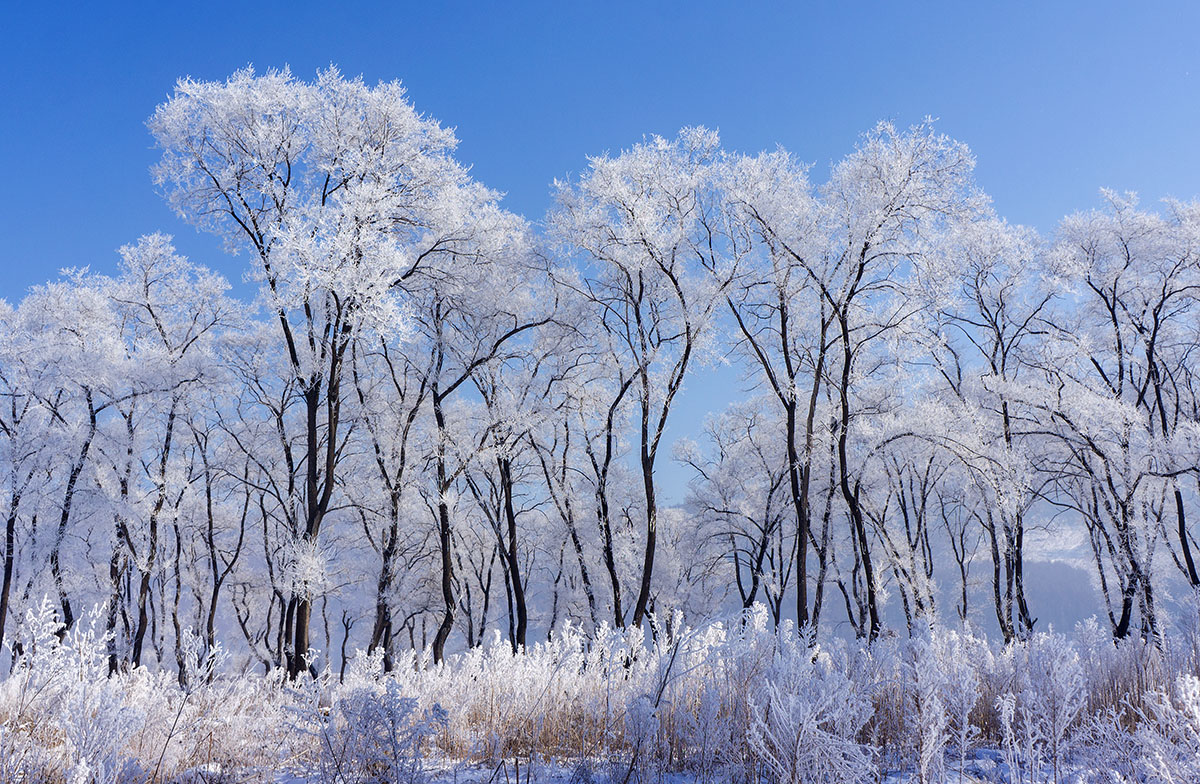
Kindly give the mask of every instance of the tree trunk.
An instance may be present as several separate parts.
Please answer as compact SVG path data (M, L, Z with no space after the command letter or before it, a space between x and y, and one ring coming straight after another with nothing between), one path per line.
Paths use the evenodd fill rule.
M383 666L385 672L391 672L393 668L391 641L393 626L391 611L388 598L393 578L392 567L398 535L398 499L393 493L390 506L391 519L381 551L382 560L379 577L377 581L375 618L370 641L368 647L368 654L373 654L381 645L383 649Z
M433 649L434 662L440 664L444 658L445 645L453 629L455 610L453 575L451 525L448 505L445 494L448 488L445 448L446 436L444 414L442 408L442 398L435 384L433 391L433 407L438 434L438 444L436 460L436 479L439 492L437 507L441 573L441 590L444 609L442 619L434 638Z
M54 583L59 595L62 614L63 633L73 627L74 617L71 605L63 584L60 553L68 525L78 479L85 465L97 428L97 410L93 403L93 397L90 388L85 388L85 397L89 412L89 422L85 437L69 474L55 540L49 559L50 568Z
M158 550L158 531L159 519L166 500L167 493L166 476L171 451L178 399L173 397L168 414L158 474L158 488L154 505L149 518L149 536L145 556L145 565L138 564L140 576L137 608L138 612L138 619L133 642L131 661L133 668L140 666L144 639L147 628L147 599Z
M849 399L849 388L853 356L849 335L849 326L844 314L840 318L843 349L843 359L840 390L840 417L838 437L838 459L840 467L840 488L850 514L855 545L863 566L869 624L867 632L868 643L873 643L878 636L881 626L878 612L874 572L864 518L857 492L850 488L848 460L848 432L850 420Z
M645 418L643 418L643 447L641 459L642 476L646 505L646 537L639 591L634 610L632 621L633 626L639 626L646 612L650 596L657 535L657 508L653 472L654 468L653 459L646 442Z
M3 645L6 622L8 614L15 558L15 529L21 497L20 492L13 494L5 528L5 550L2 582L0 582L0 645Z
M515 612L515 632L513 643L515 648L525 649L528 623L528 617L523 580L521 576L517 540L517 521L513 501L513 483L511 459L503 458L498 461L504 501L504 510L508 531L507 549L505 553L508 563L507 572L510 578Z

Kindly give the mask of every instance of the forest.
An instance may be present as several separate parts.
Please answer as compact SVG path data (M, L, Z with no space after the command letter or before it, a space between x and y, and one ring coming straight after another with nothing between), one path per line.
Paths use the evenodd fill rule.
M146 123L159 156L152 183L182 219L220 238L246 274L248 298L161 233L130 239L112 276L81 266L0 305L0 508L4 522L0 625L0 779L13 782L456 781L688 782L1021 781L1198 782L1200 771L1200 201L1165 200L1145 208L1134 194L1102 190L1094 207L1064 217L1050 236L1005 221L975 180L972 151L928 122L868 128L818 180L800 151L733 152L703 126L580 160L581 174L553 183L554 207L534 220L513 213L455 157L455 133L414 108L398 81L371 85L330 68L310 80L245 68L220 83L182 79ZM1050 629L1026 579L1040 541L1072 541L1085 553L1099 614L1074 629ZM701 417L681 400L699 391L709 404ZM716 373L737 378L733 388L704 390ZM685 472L686 488L665 477L668 465Z

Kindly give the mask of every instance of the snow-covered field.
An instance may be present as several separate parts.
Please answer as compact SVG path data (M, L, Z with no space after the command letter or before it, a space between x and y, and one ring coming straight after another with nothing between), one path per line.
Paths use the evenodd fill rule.
M1120 782L1195 782L1200 780L1200 627L1195 616L1183 616L1159 646L1129 640L1117 646L1101 626L1084 623L1070 636L1041 632L1022 645L999 646L962 629L935 628L908 639L885 638L868 649L852 643L807 640L790 629L772 630L762 607L725 623L643 639L639 631L609 632L590 640L570 629L516 657L499 638L437 666L415 654L384 674L380 657L356 656L342 677L334 671L289 683L283 675L232 675L220 655L191 662L192 682L182 686L174 674L142 668L110 677L100 614L84 619L60 640L54 611L47 605L25 619L16 667L0 684L0 780L7 782L564 782Z

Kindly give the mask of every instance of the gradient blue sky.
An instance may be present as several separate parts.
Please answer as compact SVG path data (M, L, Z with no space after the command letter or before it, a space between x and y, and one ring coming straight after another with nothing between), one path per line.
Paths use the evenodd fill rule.
M149 4L8 3L1 28L0 167L7 184L0 192L0 296L12 299L66 265L111 270L118 246L154 229L172 232L187 253L239 279L242 261L223 257L217 244L176 220L156 193L147 171L156 156L143 123L181 75L219 80L249 62L261 69L288 64L303 77L330 63L371 80L400 78L418 109L458 129L461 157L487 185L508 193L507 206L537 220L549 205L549 182L585 166L585 155L625 148L647 133L671 134L687 123L719 128L727 146L749 152L782 144L821 169L853 147L857 135L884 117L906 125L932 114L943 130L969 144L978 156L978 179L1008 218L1050 231L1060 215L1094 205L1099 187L1138 190L1146 200L1200 195L1200 4L1194 3L1059 3L878 3L385 3L159 3Z
M1200 4L1191 2L959 3L591 2L488 3L162 2L151 4L8 3L0 27L0 173L0 297L13 299L68 265L112 271L117 247L151 231L171 232L184 253L240 281L243 261L224 257L217 242L178 221L155 192L147 170L157 157L143 123L182 75L218 80L250 62L261 70L286 65L305 78L330 63L371 80L401 78L419 110L458 130L459 156L485 184L507 193L507 206L537 221L549 206L550 180L581 170L588 154L620 150L649 133L671 134L688 123L719 128L727 147L751 152L781 144L815 165L814 178L853 147L857 135L882 118L906 125L932 114L942 130L970 145L978 157L978 180L1007 218L1050 232L1062 214L1095 205L1100 186L1139 191L1145 201L1200 195ZM687 407L702 412L705 402L694 380Z

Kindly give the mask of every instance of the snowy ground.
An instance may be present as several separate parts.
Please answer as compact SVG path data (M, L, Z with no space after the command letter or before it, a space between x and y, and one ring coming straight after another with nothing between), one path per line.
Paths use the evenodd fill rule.
M624 781L629 766L596 762L582 763L526 762L507 760L494 765L443 762L431 764L425 770L427 784L607 784ZM1028 771L1021 770L1017 779L1012 776L1010 767L999 750L979 748L967 756L960 775L958 757L945 759L946 770L935 779L940 784L1005 784L1055 782L1052 767L1045 767L1038 775L1031 777ZM1114 772L1068 765L1068 769L1059 773L1058 784L1090 784L1094 782L1123 780ZM686 773L651 774L650 780L659 784L719 784L722 779ZM914 771L887 772L882 779L883 784L915 784L920 780ZM279 784L301 784L299 779L284 777Z

